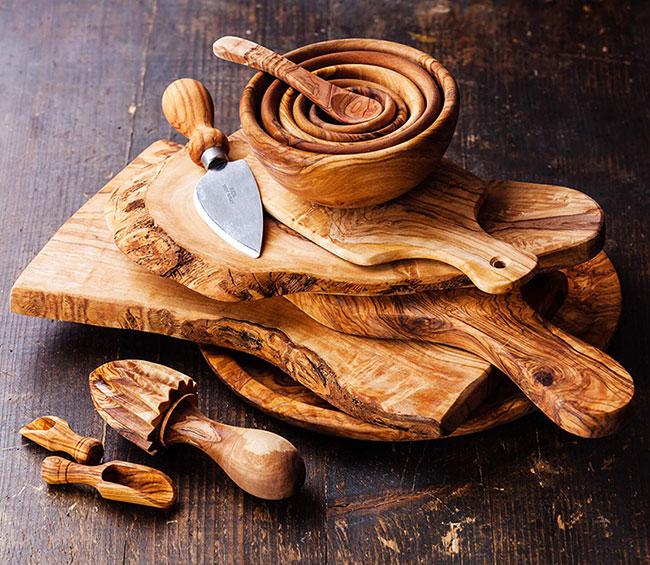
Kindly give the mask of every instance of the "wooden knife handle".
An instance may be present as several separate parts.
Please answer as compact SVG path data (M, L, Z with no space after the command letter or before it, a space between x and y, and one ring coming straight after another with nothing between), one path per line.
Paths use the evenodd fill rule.
M213 52L219 58L247 66L272 75L301 93L332 117L341 122L351 124L363 122L378 116L382 111L382 105L375 100L341 88L323 79L294 63L285 57L261 45L239 37L224 36L213 43Z
M56 416L41 416L20 429L20 434L50 451L64 452L70 455L78 462L84 464L97 464L102 458L104 451L101 441L91 437L82 436L74 432L66 421Z
M247 492L262 499L277 500L286 498L297 492L304 482L305 468L302 458L294 446L281 436L267 431L236 427L218 423L204 416L193 403L189 402L176 408L164 432L164 441L166 445L181 443L193 445L211 457L237 485Z
M426 311L446 315L454 320L444 332L444 342L476 354L489 361L505 373L539 409L564 430L582 437L601 437L616 431L626 420L629 405L634 393L634 385L631 377L619 363L603 352L566 333L543 319L524 301L519 292L495 297L473 291L471 300L462 301L454 298L454 291L449 297L433 299L434 308L425 307ZM427 332L423 328L419 329L420 336Z
M203 152L210 148L215 148L222 152L225 158L228 153L228 139L222 132L214 127L214 106L211 96L203 84L195 79L183 78L175 81L168 86L162 96L162 106L163 112L170 125L189 140L187 145L190 157L198 166L203 166L201 159Z

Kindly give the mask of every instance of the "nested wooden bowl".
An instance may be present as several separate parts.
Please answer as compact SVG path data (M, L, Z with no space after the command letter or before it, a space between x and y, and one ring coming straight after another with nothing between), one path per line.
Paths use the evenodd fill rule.
M264 73L257 73L246 86L240 103L240 116L244 132L254 153L274 178L288 190L311 202L333 207L359 207L383 203L404 193L417 185L429 174L446 151L455 129L459 108L457 84L451 74L434 58L414 48L389 41L365 39L340 39L311 44L289 52L287 57L329 81L380 101L383 109L380 115L363 123L351 125L334 123L304 96Z

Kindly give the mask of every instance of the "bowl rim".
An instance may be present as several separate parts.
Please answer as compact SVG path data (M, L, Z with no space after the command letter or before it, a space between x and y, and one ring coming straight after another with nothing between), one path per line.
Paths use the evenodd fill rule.
M279 142L271 136L260 126L256 116L257 109L252 107L251 98L258 95L257 91L262 80L268 80L269 76L262 72L256 73L245 86L240 102L240 119L244 133L254 151L261 145L257 138L261 138L266 148L282 153L284 158L290 157L291 160L309 160L313 163L318 162L345 161L349 163L351 158L364 161L377 159L379 160L411 150L421 142L422 138L430 138L432 133L450 128L449 139L453 136L459 112L459 98L458 85L452 74L434 57L411 46L387 40L366 38L334 39L308 44L287 52L285 56L298 63L309 58L334 51L328 47L336 47L336 50L375 50L374 47L380 47L388 53L404 56L431 74L441 90L443 98L443 105L438 115L431 125L415 136L396 145L373 151L341 154L319 153L307 151L286 145Z

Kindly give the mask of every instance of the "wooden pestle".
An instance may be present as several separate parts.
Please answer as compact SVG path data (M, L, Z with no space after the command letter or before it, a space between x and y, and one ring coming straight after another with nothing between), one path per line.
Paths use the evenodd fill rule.
M271 75L282 81L301 93L318 106L328 115L339 122L346 124L355 124L367 121L380 115L383 109L381 104L376 100L339 87L323 79L267 48L251 41L238 37L224 36L213 43L213 52L219 58L248 66Z

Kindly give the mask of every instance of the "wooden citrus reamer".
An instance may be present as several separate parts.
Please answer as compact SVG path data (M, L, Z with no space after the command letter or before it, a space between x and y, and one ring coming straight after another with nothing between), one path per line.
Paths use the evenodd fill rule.
M216 422L203 415L197 407L196 384L191 378L165 366L140 360L121 360L107 363L94 370L89 377L90 391L95 407L104 420L126 438L149 453L154 453L160 448L179 443L186 443L198 448L212 458L239 487L253 495L263 499L276 500L291 496L302 486L305 476L304 462L295 447L281 436L267 431L235 427Z

